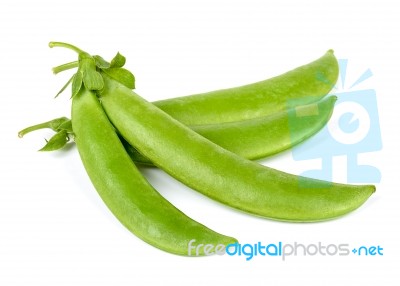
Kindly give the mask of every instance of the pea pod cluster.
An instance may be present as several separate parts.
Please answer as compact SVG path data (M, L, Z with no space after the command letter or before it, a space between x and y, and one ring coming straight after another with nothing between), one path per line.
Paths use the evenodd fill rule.
M78 53L78 60L55 68L55 73L75 67L79 68L61 91L72 83L72 105L71 120L63 117L22 130L19 135L42 128L50 128L57 132L47 143L43 150L57 150L73 138L77 146L83 164L95 188L112 213L133 233L150 244L168 252L183 255L204 255L217 252L237 240L229 236L220 234L189 218L161 196L138 171L134 163L156 166L191 188L223 204L247 213L275 220L297 222L312 222L332 219L346 214L360 207L376 189L374 185L353 185L333 183L294 175L264 166L250 160L268 156L292 147L313 135L325 125L331 116L336 97L332 96L323 99L337 80L338 72L337 62L331 50L318 60L277 77L250 85L150 103L134 92L135 79L132 73L124 68L125 59L119 52L110 63L99 56L93 56L70 44L52 41L50 47L65 47ZM288 127L288 119L297 115L309 115L302 126L293 132ZM192 252L188 245L194 239L203 245L214 245L216 249Z

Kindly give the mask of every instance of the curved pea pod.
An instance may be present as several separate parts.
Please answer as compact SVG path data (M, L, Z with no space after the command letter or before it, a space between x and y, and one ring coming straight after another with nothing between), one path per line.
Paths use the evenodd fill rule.
M291 107L302 105L318 101L328 93L337 81L339 71L338 62L332 50L328 50L323 56L307 64L275 77L254 83L236 87L157 101L153 103L176 119L190 126L196 125L215 124L227 122L235 122L254 118L263 117L282 111L287 110L287 104L291 102ZM110 75L110 68L114 62L109 63L99 56L94 56L97 67ZM54 73L78 67L80 62L76 61L53 68ZM123 58L121 68L125 62L125 58L118 53L116 58ZM129 79L130 88L134 88L134 79ZM121 80L121 75L114 74L114 79Z
M244 158L251 159L257 159L270 156L293 147L311 137L324 127L331 117L336 100L336 96L329 96L321 101L288 109L268 116L236 122L191 126L192 130L220 146ZM152 162L125 141L124 146L133 160L137 163L149 166L153 166ZM301 122L301 124L296 123L293 127L295 121Z
M223 247L231 243L236 243L235 239L218 233L193 220L184 214L165 199L152 187L140 173L124 149L120 141L94 93L81 88L80 92L73 98L72 109L72 123L78 150L85 168L95 188L109 209L124 226L141 239L158 248L171 253L182 255L206 255L205 251L211 252L216 250L203 248L197 249L188 247L191 241L195 240L196 244L211 244L215 247Z
M312 62L275 77L258 82L242 86L214 91L205 93L179 97L153 102L156 106L186 125L193 125L212 124L224 122L231 122L266 116L287 109L287 103L291 101L297 104L308 104L319 100L329 92L337 81L339 70L337 59L334 55L333 50L329 50L320 58Z
M222 203L249 213L268 218L287 221L303 222L320 221L335 218L348 213L361 206L371 195L375 190L374 185L350 185L327 182L293 175L261 165L246 159L226 150L198 134L186 126L136 94L128 88L104 75L105 86L103 90L99 91L99 96L108 117L124 138L141 153L148 158L157 166L181 182L205 195Z

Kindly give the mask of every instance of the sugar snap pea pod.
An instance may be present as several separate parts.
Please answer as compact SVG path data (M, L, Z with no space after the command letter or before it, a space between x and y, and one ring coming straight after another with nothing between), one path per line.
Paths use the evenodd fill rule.
M316 133L325 126L331 116L337 98L334 96L330 96L318 102L295 107L288 110L279 112L268 116L236 122L191 126L192 130L220 146L244 158L251 159L257 159L273 155L290 148L302 142ZM137 163L149 166L153 165L151 161L140 153L124 140L124 146L133 160Z
M339 71L337 59L334 55L333 50L329 50L319 59L273 78L242 86L187 96L173 98L154 102L155 105L181 122L187 125L193 125L212 124L224 122L240 121L252 118L261 117L287 109L288 102L296 102L296 104L306 104L320 100L323 97L332 89L337 80Z
M188 186L213 199L230 206L253 214L273 219L298 222L309 222L326 220L341 216L361 206L376 189L371 185L352 185L333 183L288 174L250 161L224 149L193 131L158 108L137 95L133 91L103 74L105 81L104 88L98 93L103 107L111 121L125 139L141 153L147 157L158 167Z
M292 175L264 166L243 158L215 144L197 133L133 92L130 86L134 85L131 80L125 80L134 76L127 76L122 80L118 77L112 77L98 69L103 77L103 87L98 92L99 99L108 117L124 138L141 153L147 157L156 165L183 183L209 197L235 208L257 215L273 219L299 222L327 220L343 215L361 206L371 195L376 190L374 185L350 185L333 183ZM50 46L72 47L70 45L62 43L54 43ZM81 59L81 51L73 49L78 52Z
M104 202L121 223L137 236L151 245L171 253L182 255L204 255L205 248L196 249L188 249L189 242L195 238L197 244L211 244L215 247L221 247L237 241L233 238L222 235L189 218L165 199L148 183L135 166L125 151L114 129L105 114L94 93L83 88L73 99L72 108L72 124L79 153L86 170L96 189ZM207 249L211 254L216 249Z
M179 119L189 117L192 124L199 124L198 118L207 124L190 126L193 130L224 148L248 159L256 159L272 155L292 147L315 134L328 120L333 106L332 98L329 102L324 102L316 115L302 118L302 124L289 131L287 106L291 101L294 109L289 109L289 115L298 110L303 110L303 115L315 111L315 106L300 107L302 103L317 100L328 92L337 78L338 72L336 59L331 49L321 58L311 63L274 78L257 83L240 87L165 100L153 103L173 116L177 115ZM212 123L203 112L212 111L211 118L217 114L220 121L230 121L232 118L225 118L228 114L220 108L240 108L240 112L234 114L239 116L243 112L247 113L249 108L254 108L254 104L247 104L254 99L249 97L255 97L258 101L262 99L266 101L255 105L257 112L252 111L247 117L257 117L248 119L225 123ZM128 144L125 144L127 150L134 161L141 164L152 166L152 162ZM56 73L68 69L78 67L78 62L71 62L52 69ZM107 67L111 65L98 56L95 56L99 67ZM227 100L220 107L216 106L214 101ZM257 118L258 114L264 114L266 111L268 115ZM239 104L241 100L247 101ZM182 103L185 108L180 108ZM270 114L271 110L275 113Z
M287 110L289 105L296 106L302 104L306 104L318 101L328 93L337 81L339 71L337 59L334 55L333 50L329 50L323 56L312 62L275 77L258 82L242 86L203 93L179 97L152 102L158 107L178 120L188 125L196 125L213 124L246 120L253 118L262 117L282 111ZM72 62L52 69L56 73L65 70L78 67L78 62ZM98 61L98 66L101 67L108 64L99 56L95 56Z
M265 117L257 118L236 122L192 126L191 128L197 133L222 147L247 159L257 159L269 156L290 148L302 142L316 133L326 124L332 113L336 99L336 96L329 96L316 103L306 105L298 106L287 111L282 111ZM154 166L150 160L141 154L121 137L120 137L129 155L135 163L148 166ZM64 121L68 121L66 117L53 120L39 125L42 128L50 128L57 132L62 131L59 127L61 121L65 125ZM20 132L20 136L28 132L32 127ZM62 143L67 143L62 141L59 147L63 147Z

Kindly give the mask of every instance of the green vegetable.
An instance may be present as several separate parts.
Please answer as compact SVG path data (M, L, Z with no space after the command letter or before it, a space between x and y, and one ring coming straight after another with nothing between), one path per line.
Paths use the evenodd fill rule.
M144 178L130 159L99 103L94 93L83 89L78 95L73 98L72 111L72 123L75 134L75 139L82 161L89 176L100 196L115 216L133 233L143 240L152 245L168 252L183 255L195 255L194 249L188 254L188 244L194 238L197 244L227 245L237 240L217 233L186 216L160 195ZM197 255L204 255L204 247Z
M242 87L177 98L153 103L160 107L167 106L166 112L174 113L179 107L181 101L190 102L191 113L187 112L189 117L194 120L198 117L204 121L209 121L203 113L204 104L210 103L206 110L215 108L213 101L222 97L230 99L224 103L223 107L232 108L231 100L244 100L255 91L262 93L265 103L259 106L259 112L264 112L267 104L274 108L278 103L282 108L274 113L261 117L231 122L188 126L193 130L222 147L248 159L257 159L275 154L299 144L319 131L327 122L331 116L335 101L335 97L331 97L327 100L301 105L306 100L317 100L320 96L309 97L303 98L308 90L314 94L323 95L329 91L332 85L336 81L338 72L336 59L332 51L328 51L323 57L309 64L296 69L278 77ZM113 78L121 81L131 89L134 85L134 78L124 70L124 75L118 74L112 75L109 70L120 70L125 63L125 59L119 52L114 60L109 63L99 56L94 56L97 67ZM132 159L137 163L152 166L151 161L136 150L125 141L124 144ZM55 73L78 66L78 62L72 62L53 69ZM289 128L289 116L292 119L298 117L302 124L296 124L296 128ZM238 106L243 112L247 112L249 105L244 103ZM217 115L221 118L226 115L218 106ZM289 86L299 86L300 84L305 87L296 91ZM178 112L179 117L185 113L185 109ZM114 62L121 62L117 67ZM193 111L197 117L192 117ZM299 116L295 114L302 114L307 116ZM285 105L292 107L285 109Z
M195 255L194 248L188 254L188 244L194 238L197 244L227 245L237 240L217 233L186 216L160 195L144 178L130 159L99 103L94 93L83 89L78 95L73 98L72 111L72 123L75 134L75 141L84 166L93 184L101 197L108 207L120 221L124 225L133 233L146 242L165 251L182 255ZM204 247L197 255L204 255Z
M236 239L222 235L193 220L176 208L159 194L140 173L124 149L113 127L104 112L94 92L88 91L85 87L81 87L78 93L73 97L72 110L72 125L74 132L74 137L81 159L92 182L102 199L119 221L134 234L146 242L158 248L168 252L181 255L198 256L219 252L223 252L227 244L236 243ZM212 247L188 248L189 242L194 239L197 245L212 245ZM38 125L30 130L45 128L50 125Z
M218 233L193 220L176 208L158 193L141 174L126 152L113 126L109 121L94 92L89 90L88 85L94 90L103 87L104 82L99 73L91 71L94 67L85 63L88 59L83 58L84 65L77 72L82 75L81 86L73 85L72 120L64 117L29 127L19 132L19 138L32 131L44 128L49 128L57 132L43 149L47 151L59 149L62 142L61 136L73 136L85 168L94 186L104 202L120 222L134 234L146 242L158 248L171 253L188 256L199 256L223 253L228 244L237 243L236 239ZM197 247L189 247L191 242L196 242ZM74 79L78 78L74 75Z
M331 116L336 100L336 96L331 96L318 102L293 108L260 118L256 118L237 122L191 126L192 130L220 146L242 157L249 159L257 159L273 155L290 148L302 142L316 133L325 126ZM141 154L124 140L124 145L133 160L137 163L152 166L152 162L147 158ZM291 128L292 121L297 121L296 128Z
M264 217L281 220L302 222L311 221L319 221L334 218L345 214L361 206L375 190L374 185L358 186L333 183L291 175L271 168L266 167L245 159L220 147L198 134L142 98L124 86L103 75L106 84L99 94L102 105L111 121L125 139L141 153L152 161L155 165L183 183L209 197L235 208Z
M50 140L46 140L46 145L38 151L52 151L60 149L64 147L70 139L73 134L71 121L65 117L59 118L29 127L22 130L17 134L21 138L26 134L39 129L49 128L56 132L56 133Z
M308 104L319 100L323 97L330 91L337 81L339 70L337 60L334 55L333 50L329 50L320 58L310 63L283 74L270 79L238 87L214 91L206 93L168 99L154 102L155 105L179 121L187 125L198 125L237 121L266 116L280 111L287 110L289 104Z
M188 125L201 125L240 121L260 117L264 117L281 111L285 111L292 107L299 105L304 105L318 101L328 93L336 83L339 72L338 62L332 50L328 50L323 56L312 62L270 79L242 86L164 100L152 102L158 107L176 119ZM56 73L73 68L78 67L78 62L72 62L52 69ZM94 56L98 67L102 69L109 68L110 64L105 61L100 56ZM122 67L125 62L125 57L123 61Z
M331 89L338 77L338 63L331 49L325 55L315 61L274 78L240 87L159 101L153 103L179 120L192 125L188 127L224 148L248 159L257 159L275 154L299 144L319 131L327 122L331 116L335 101L333 97L316 105L308 102L315 103ZM109 73L112 67L122 67L125 63L125 59L119 52L110 64L99 56L94 56L97 66L113 78L121 80L121 76L117 74L113 76ZM136 163L152 166L151 161L136 150L125 141L124 144L129 154ZM293 117L301 109L303 114L314 114L300 118L302 122L294 129L289 128L289 116ZM72 62L53 69L55 73L68 69L78 67L78 62ZM130 79L129 74L122 77L133 83L127 87L134 88L134 80ZM235 109L232 116L231 109ZM237 121L232 121L234 116ZM119 66L114 64L120 62Z
M284 111L264 117L235 122L192 126L191 128L197 133L222 147L247 159L257 159L273 155L282 151L290 148L302 142L316 133L326 124L332 114L336 98L335 96L330 96L316 103L300 106ZM154 166L150 160L141 154L121 137L120 138L132 160L136 163L148 166ZM59 133L58 122L61 120L58 118L52 121L46 122L47 125L41 128L50 128ZM48 142L52 141L61 148L65 145L65 137L61 137L57 134ZM47 147L42 149L51 151L58 148L51 149ZM70 133L72 133L72 127L70 127ZM60 118L63 120L68 120L65 118ZM292 124L294 120L297 124Z
M221 202L241 210L268 218L291 221L319 221L334 218L345 214L361 206L375 190L373 185L358 186L333 183L291 175L271 168L266 167L245 159L211 142L136 94L124 83L117 81L100 70L104 81L104 87L98 91L99 99L108 117L124 138L141 153L150 159L154 164L185 184L206 195ZM68 48L69 44L57 43L55 45Z

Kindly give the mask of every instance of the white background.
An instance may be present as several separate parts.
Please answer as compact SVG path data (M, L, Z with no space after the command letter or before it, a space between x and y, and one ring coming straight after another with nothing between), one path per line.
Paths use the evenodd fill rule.
M398 285L400 204L398 182L399 145L397 138L399 115L399 10L392 1L252 1L170 1L53 1L3 0L0 5L0 122L1 126L0 177L0 285L208 285L233 283L260 285L292 285L296 284L321 285ZM94 54L100 54L109 60L118 50L128 58L127 67L135 73L138 93L150 100L154 100L244 84L268 78L318 58L328 49L333 48L337 57L349 59L349 78L354 79L369 67L375 75L359 87L376 89L383 144L382 152L364 155L363 160L381 169L382 178L373 197L355 213L333 221L311 224L295 224L276 222L249 216L214 202L183 186L158 170L143 170L146 176L162 194L191 217L222 233L230 234L245 243L263 242L344 243L355 245L379 245L384 248L384 255L379 257L345 257L301 256L288 258L284 263L278 257L256 257L248 262L242 257L185 258L165 253L146 244L124 229L103 204L84 171L75 147L60 152L42 153L36 151L52 133L46 130L30 134L23 139L17 138L17 132L28 125L69 114L70 102L67 93L54 101L53 96L68 78L68 74L52 75L51 67L75 59L73 52L60 49L50 50L46 44L51 40L71 42ZM319 162L293 162L290 151L261 163L298 174ZM345 165L345 161L337 159L333 170L340 173Z

